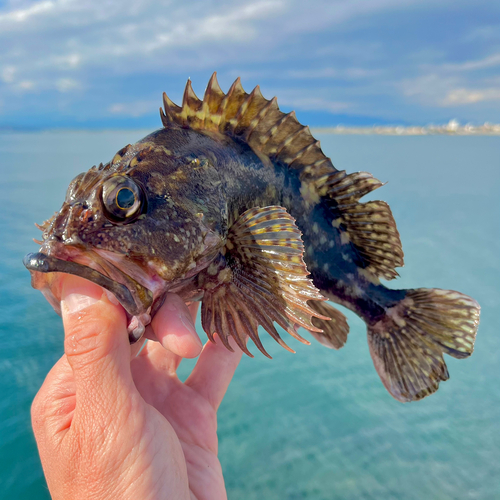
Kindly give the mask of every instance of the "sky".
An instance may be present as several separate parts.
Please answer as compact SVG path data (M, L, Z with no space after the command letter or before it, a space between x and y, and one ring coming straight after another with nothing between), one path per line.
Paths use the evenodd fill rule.
M158 111L163 90L176 102L180 102L187 78L191 78L195 92L201 97L211 74L215 71L224 92L239 75L248 93L257 84L266 98L277 96L282 111L296 110L299 121L312 126L367 126L377 124L416 125L441 124L453 119L465 124L500 123L500 2L493 0L249 0L0 0L0 128L30 129L53 128L160 128Z

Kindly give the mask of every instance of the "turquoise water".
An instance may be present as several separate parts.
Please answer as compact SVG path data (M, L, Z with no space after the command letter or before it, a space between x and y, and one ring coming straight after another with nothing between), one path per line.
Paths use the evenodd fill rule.
M287 353L270 339L263 339L273 361L260 356L242 361L219 413L220 456L230 499L329 500L387 499L410 500L500 499L500 222L500 137L403 137L322 135L322 147L340 170L367 170L388 184L372 195L390 202L405 249L406 266L392 287L436 287L456 289L473 296L483 307L475 354L465 361L446 357L451 377L436 394L418 403L402 405L391 398L381 384L369 357L364 324L348 312L351 331L346 347L336 353L316 344L305 346L289 339L297 354ZM119 132L55 132L0 135L0 233L2 237L0 265L0 338L2 349L0 360L0 499L49 499L30 426L29 406L50 367L62 355L63 337L60 320L39 292L30 288L29 275L20 262L24 254L37 248L30 238L38 236L32 222L41 222L59 208L69 181L79 172L108 159L125 144L139 140L146 132L123 131ZM179 370L185 377L192 362L184 362Z

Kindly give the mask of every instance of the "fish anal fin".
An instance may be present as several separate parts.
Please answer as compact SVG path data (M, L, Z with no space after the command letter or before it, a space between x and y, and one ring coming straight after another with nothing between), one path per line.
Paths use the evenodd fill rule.
M251 209L242 214L230 228L224 253L198 275L198 286L205 291L202 303L202 326L211 340L216 331L225 345L229 336L233 337L245 353L250 354L246 348L246 338L250 336L261 352L270 357L261 344L258 334L258 325L262 326L280 345L291 351L281 338L273 324L275 322L301 342L309 343L296 332L299 326L314 332L322 331L312 323L312 318L329 319L311 307L311 303L325 300L308 277L309 273L302 258L304 250L300 232L293 219L284 208L276 206Z
M469 357L472 352L479 321L480 308L476 301L459 292L435 289L410 289L403 300L388 310L383 318L368 328L368 338L371 355L376 369L384 385L393 397L402 402L419 400L437 391L440 382L449 379L448 371L443 357L443 353L459 358Z
M326 347L338 350L344 346L347 340L349 329L346 317L338 310L326 302L322 302L314 301L309 304L312 309L324 316L329 316L329 320L322 319L315 317L312 319L312 323L318 328L319 328L323 331L321 332L310 331L313 337Z

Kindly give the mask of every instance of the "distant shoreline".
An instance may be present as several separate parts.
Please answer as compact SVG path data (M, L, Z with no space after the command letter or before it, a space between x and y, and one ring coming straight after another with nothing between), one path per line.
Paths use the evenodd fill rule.
M480 135L495 136L500 135L500 124L494 124L486 123L482 125L470 125L472 124L460 125L456 120L451 120L448 124L442 125L412 126L385 126L355 127L338 125L334 127L310 127L315 133L341 134L364 135L395 135L399 136L404 135L410 136L421 135Z
M500 136L500 124L485 123L482 125L471 125L473 124L460 125L456 120L452 120L448 123L443 125L409 126L385 125L361 126L348 126L340 125L324 127L310 126L311 132L321 134L352 135L380 135L403 136L446 135L473 136ZM145 127L133 128L30 128L2 127L0 126L0 134L5 133L46 133L61 132L88 133L101 132L140 131L144 133L148 133L155 128L149 128Z

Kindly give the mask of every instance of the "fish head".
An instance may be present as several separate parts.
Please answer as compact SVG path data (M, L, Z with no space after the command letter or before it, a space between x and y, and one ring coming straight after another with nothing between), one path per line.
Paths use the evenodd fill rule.
M96 166L78 176L70 183L61 209L50 219L39 226L43 234L39 253L26 255L25 264L32 273L32 286L41 290L56 310L60 312L60 273L67 273L79 275L102 286L122 303L130 318L129 331L135 329L136 336L142 333L167 291L179 289L202 269L209 265L223 246L226 233L226 205L215 170L208 160L173 154L170 150L146 141L122 149L108 164Z

